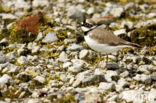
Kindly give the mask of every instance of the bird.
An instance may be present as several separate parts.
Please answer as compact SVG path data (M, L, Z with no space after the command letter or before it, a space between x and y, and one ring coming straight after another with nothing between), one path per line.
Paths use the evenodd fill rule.
M108 54L110 54L118 51L124 48L131 48L133 47L140 48L142 47L138 44L127 41L117 36L112 32L108 30L97 26L93 26L89 28L87 28L83 26L82 25L82 29L84 32L84 37L85 41L90 48L99 53L100 53L100 57L102 53L103 54L106 54L106 68L107 70L108 58Z

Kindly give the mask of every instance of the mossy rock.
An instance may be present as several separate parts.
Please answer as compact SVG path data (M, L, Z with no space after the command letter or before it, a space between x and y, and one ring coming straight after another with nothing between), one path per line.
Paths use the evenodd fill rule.
M136 29L132 31L130 37L131 41L139 44L143 46L150 46L148 47L155 46L156 44L156 38L155 40L156 32L156 24L152 24L154 25L150 25L140 28Z

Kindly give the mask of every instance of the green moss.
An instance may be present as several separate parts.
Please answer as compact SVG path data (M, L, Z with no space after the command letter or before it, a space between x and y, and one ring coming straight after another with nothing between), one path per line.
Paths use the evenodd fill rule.
M149 46L151 46L149 47L154 46L156 45L156 39L154 38L156 35L155 36L156 32L156 25L154 24L152 25L150 25L136 29L135 30L131 32L130 38L132 42L137 43L143 46L146 46L144 45Z

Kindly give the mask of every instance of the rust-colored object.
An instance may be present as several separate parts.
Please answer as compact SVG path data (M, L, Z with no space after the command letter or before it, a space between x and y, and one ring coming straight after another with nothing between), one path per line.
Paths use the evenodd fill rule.
M87 22L94 25L96 24L100 25L101 24L108 24L114 21L116 19L112 16L103 16L101 17L97 17L89 19L87 19Z
M37 34L38 32L38 28L39 30L40 25L44 23L43 14L42 12L38 12L37 14L34 14L22 19L22 20L19 21L17 25L17 30L25 30L26 32L30 32L34 34Z

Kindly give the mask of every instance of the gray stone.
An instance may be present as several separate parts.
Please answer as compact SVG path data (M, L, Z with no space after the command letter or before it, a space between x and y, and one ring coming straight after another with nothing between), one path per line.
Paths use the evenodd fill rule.
M114 69L119 69L119 65L116 63L108 63L107 65L107 69L116 70Z
M21 68L17 66L10 63L6 63L5 66L2 71L4 73L8 72L9 73L17 73L20 69Z
M109 91L109 90L112 91L115 87L116 86L112 83L101 82L99 85L98 89L106 90Z
M82 71L83 67L84 64L74 64L74 65L68 68L68 71L75 73L77 73L81 71Z
M129 102L138 103L144 103L145 101L144 102L145 95L143 93L145 92L141 90L130 90L128 91L124 91L121 93L120 94L121 99L124 100L129 103Z
M66 39L64 40L64 44L73 43L77 41L76 38L72 38L74 39Z
M9 43L9 41L5 38L1 40L0 43L1 46L7 46Z
M42 7L50 5L49 4L48 0L33 0L32 5L33 7L37 7L41 6Z
M26 2L23 0L17 0L17 2L15 4L15 8L18 9L26 9L30 8L30 5Z
M83 46L78 44L73 44L69 46L68 45L67 50L82 50L83 48Z
M42 42L48 43L51 42L56 41L58 39L56 35L52 30L51 32L50 32L43 38Z
M26 57L24 56L19 56L21 57L17 58L17 62L22 65L26 65L28 62Z
M67 75L63 74L61 74L60 77L61 80L65 82L66 80L67 82Z
M122 34L126 34L126 29L121 29L114 31L114 33L117 37L118 36Z
M58 60L62 62L67 62L69 59L68 60L68 56L64 51L60 53L59 58Z
M85 49L83 50L81 50L79 54L79 58L82 59L86 58L87 54L88 56L89 51Z
M134 80L139 81L140 81L147 84L151 83L151 76L149 75L142 74L138 74L134 77L133 78Z
M108 70L107 70L105 75L105 79L109 82L113 82L111 81L113 80L117 81L119 77L118 73L116 71Z
M114 16L115 17L120 17L121 15L124 11L125 10L121 7L116 7L118 8L113 8L110 12L110 14Z
M40 103L42 102L38 100L40 99L31 99L33 98L29 99L25 102L28 103Z
M147 99L147 103L155 103L156 102L155 98L156 100L156 89L151 89L149 93L148 94Z
M70 62L65 62L63 65L64 70L66 68L67 68L73 64Z
M5 74L1 77L0 78L0 86L4 86L5 84L10 83L11 80L12 82L12 77L8 76L10 75Z
M37 76L33 79L35 80L42 84L45 83L46 79L44 77L40 76Z
M0 56L0 64L3 64L10 61L10 59L5 56Z
M76 79L73 84L72 86L75 87L77 87L82 81L86 76L90 75L90 71L88 70L83 72L82 72L76 75Z
M84 21L85 20L85 16L84 12L83 12L78 8L73 6L69 8L67 14L68 17L76 19L79 21Z
M11 52L9 52L6 56L10 59L15 59L17 55L17 52L13 51Z
M95 10L94 7L90 7L87 11L88 16L89 15L93 14Z
M122 79L119 79L117 84L116 87L116 91L122 91L124 88L124 86L128 85L127 81L125 79L121 78Z
M2 19L16 19L18 18L14 15L10 13L0 13L0 17L2 17Z
M41 31L37 36L36 40L34 41L38 41L42 39L43 37L43 33Z
M29 81L31 77L28 73L24 72L22 72L18 74L17 77L18 79L25 82Z

